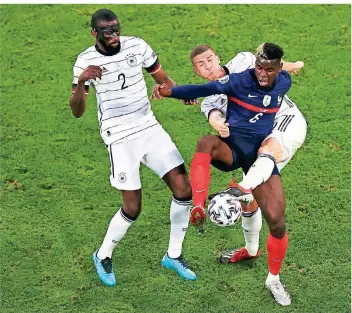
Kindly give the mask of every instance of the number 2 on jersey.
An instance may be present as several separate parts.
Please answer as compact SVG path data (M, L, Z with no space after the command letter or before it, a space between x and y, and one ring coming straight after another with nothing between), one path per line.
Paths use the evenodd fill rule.
M125 74L122 73L118 75L118 79L120 82L120 80L124 81L122 83L121 90L128 88L128 86L125 86L126 80Z

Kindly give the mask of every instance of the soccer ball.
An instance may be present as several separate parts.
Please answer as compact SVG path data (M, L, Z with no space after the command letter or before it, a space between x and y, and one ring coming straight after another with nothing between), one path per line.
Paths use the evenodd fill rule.
M217 225L222 227L234 225L240 218L242 210L241 202L233 196L226 193L222 193L215 196L210 202L208 206L208 214L211 221Z

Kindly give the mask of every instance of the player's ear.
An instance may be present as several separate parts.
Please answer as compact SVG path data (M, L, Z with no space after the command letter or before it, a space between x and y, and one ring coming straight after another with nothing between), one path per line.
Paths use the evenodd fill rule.
M216 54L216 58L219 65L220 63L220 59Z
M93 29L92 28L91 33L94 38L97 38L97 33L95 29Z

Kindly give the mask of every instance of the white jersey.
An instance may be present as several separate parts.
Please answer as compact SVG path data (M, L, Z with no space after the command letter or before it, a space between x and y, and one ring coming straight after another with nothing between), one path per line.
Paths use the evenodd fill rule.
M256 58L252 53L248 52L242 52L237 54L234 58L225 65L225 69L227 68L230 73L240 73L244 71L255 67L255 62ZM201 110L207 119L209 118L209 113L215 109L221 111L224 116L226 116L227 105L228 101L226 95L220 94L222 95L214 95L207 97L202 101L201 106ZM294 103L285 95L281 105L280 109L276 115L276 118L284 114L287 114L287 110L294 110L298 113L302 114Z
M96 46L91 46L79 55L73 69L74 76L73 80L73 84L77 84L79 76L90 65L98 66L102 68L102 75L101 79L87 81L86 85L92 84L95 90L98 110L98 117L101 137L107 145L117 142L121 142L133 139L139 136L141 131L153 127L161 127L151 110L150 103L148 97L146 84L143 74L143 68L148 68L155 64L157 57L155 53L147 43L142 38L120 36L120 51L114 55L105 55L97 51ZM156 72L161 68L159 64L152 73Z

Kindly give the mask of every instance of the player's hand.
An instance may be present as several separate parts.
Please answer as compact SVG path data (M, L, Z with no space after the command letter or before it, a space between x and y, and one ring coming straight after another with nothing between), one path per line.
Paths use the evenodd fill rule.
M224 123L219 127L218 131L220 136L223 138L229 137L230 133L229 128L229 123Z
M161 85L159 84L157 84L153 86L152 90L152 94L150 98L152 100L163 99L163 96L160 95L159 90L159 89Z
M199 103L199 99L194 99L192 100L181 100L184 105L199 105L200 101Z
M97 78L101 79L102 73L102 69L98 66L90 65L85 69L79 77L78 82L85 82L92 79L96 80Z
M212 126L219 132L220 137L225 138L229 136L230 134L229 125L230 124L225 122L225 118L219 118L216 122L216 124Z
M171 89L165 84L160 84L158 90L158 94L162 97L169 97L171 94Z
M295 75L304 67L304 62L302 61L297 61L295 62L294 63L294 67L290 72L290 74Z

